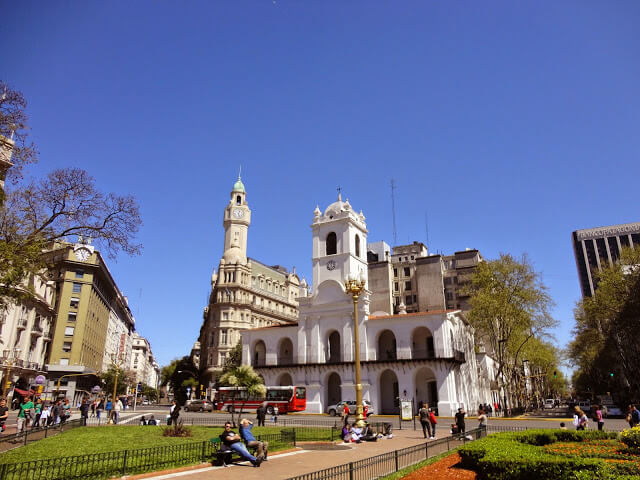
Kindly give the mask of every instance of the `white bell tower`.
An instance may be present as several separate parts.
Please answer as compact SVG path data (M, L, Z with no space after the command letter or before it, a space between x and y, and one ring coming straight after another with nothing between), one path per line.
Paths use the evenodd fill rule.
M226 263L234 263L246 264L247 243L248 231L251 219L251 212L246 201L246 191L239 175L237 180L232 189L229 203L225 208L224 212L223 225L225 229L224 251L223 258Z
M322 288L321 285L328 280L333 280L342 284L347 276L355 276L367 279L367 232L365 218L362 212L356 213L351 206L348 200L344 203L339 193L337 201L328 206L323 214L316 206L312 227L313 243L312 265L313 271L313 291L317 291Z

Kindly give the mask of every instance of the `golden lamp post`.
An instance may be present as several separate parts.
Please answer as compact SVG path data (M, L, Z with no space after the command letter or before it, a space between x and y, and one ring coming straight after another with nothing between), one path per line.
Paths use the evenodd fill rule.
M352 297L354 308L354 312L353 316L354 320L355 363L356 399L356 424L362 428L366 423L364 418L363 411L362 386L361 381L360 354L359 330L358 323L358 300L360 295L365 288L366 281L363 276L357 277L354 275L349 275L345 280L345 287L346 293Z
M2 388L2 397L6 398L6 394L11 385L11 371L14 363L19 359L20 349L15 347L13 350L4 350L4 356L6 368L6 376L5 381Z

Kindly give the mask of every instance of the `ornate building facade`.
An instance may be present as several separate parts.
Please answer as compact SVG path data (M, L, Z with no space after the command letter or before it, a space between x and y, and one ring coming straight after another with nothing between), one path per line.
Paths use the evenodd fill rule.
M337 400L355 399L353 302L343 286L346 276L356 276L366 281L366 287L358 302L358 321L363 397L374 404L376 411L383 413L397 413L400 398L427 402L438 409L440 415L452 415L460 405L469 408L490 398L479 380L475 353L474 332L462 311L455 309L441 309L408 313L403 308L399 314L386 313L382 310L370 315L372 293L368 278L367 231L364 214L357 212L340 197L323 212L316 208L312 225L313 261L313 295L302 294L298 323L257 328L242 333L242 363L252 365L268 385L302 385L307 387L307 411L320 413ZM389 299L379 304L392 306L390 288L385 288ZM391 264L387 269L386 278L393 278ZM387 257L385 249L381 249L380 255Z
M204 382L212 382L216 373L220 371L233 348L239 343L242 332L249 328L290 324L298 318L298 299L301 290L306 290L306 283L300 281L294 270L290 272L280 265L268 266L247 256L248 233L251 220L251 211L246 199L246 191L240 176L232 188L229 202L224 209L223 224L225 232L224 241L224 251L217 270L213 271L208 305L204 308L203 321L199 334L200 352L200 368Z

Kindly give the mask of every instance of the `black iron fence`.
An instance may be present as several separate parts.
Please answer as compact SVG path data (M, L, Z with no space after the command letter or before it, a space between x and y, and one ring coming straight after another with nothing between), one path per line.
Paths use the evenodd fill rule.
M61 432L70 430L82 426L80 419L76 419L51 425L32 428L27 426L23 432L4 435L0 436L0 452L46 438Z
M452 436L389 452L357 461L289 478L288 480L368 480L382 477L396 472L424 460L446 452L467 442L476 440L487 435L487 431L483 429L468 430L464 435Z
M87 479L98 480L112 477L158 470L165 468L210 461L215 447L208 441L200 441L167 446L66 457L48 459L17 463L0 464L0 480L82 480ZM296 446L296 442L309 441L336 440L340 434L336 428L311 430L288 429L276 434L260 435L256 436L258 440L269 441L271 450Z

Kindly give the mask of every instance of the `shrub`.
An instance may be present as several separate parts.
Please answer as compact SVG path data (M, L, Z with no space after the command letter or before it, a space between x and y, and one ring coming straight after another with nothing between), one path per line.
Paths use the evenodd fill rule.
M532 430L524 432L497 434L467 444L459 449L463 465L476 471L481 479L502 480L581 480L593 479L604 480L621 479L620 475L638 474L638 464L633 461L624 460L616 461L606 461L602 458L585 458L578 456L560 456L539 447L559 442L579 442L617 438L615 433L596 431Z
M184 426L182 420L179 421L172 426L165 427L163 430L163 436L168 437L191 437L192 433L191 428Z
M630 429L626 429L621 432L618 437L620 441L626 445L628 450L635 453L640 453L640 426L637 426Z

